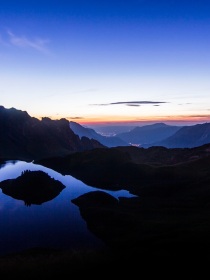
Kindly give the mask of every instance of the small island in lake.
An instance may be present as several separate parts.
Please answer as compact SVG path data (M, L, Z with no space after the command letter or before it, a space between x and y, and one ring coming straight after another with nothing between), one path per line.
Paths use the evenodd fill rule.
M42 171L31 171L27 170L23 172L20 176L15 179L10 179L0 182L0 187L3 193L12 197L19 200L23 200L26 206L31 206L29 205L35 204L39 205L47 201L54 199L65 187L61 182L52 178L47 174Z

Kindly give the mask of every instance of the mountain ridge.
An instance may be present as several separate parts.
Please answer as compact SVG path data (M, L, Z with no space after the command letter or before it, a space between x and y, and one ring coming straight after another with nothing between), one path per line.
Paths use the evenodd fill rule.
M201 146L205 144L210 143L210 123L207 122L202 124L197 124L189 126L185 126L181 128L171 136L166 138L161 141L155 142L148 144L142 146L146 148L152 146L163 146L167 148L187 148L185 147L191 148Z
M139 127L138 126L132 129L131 131L117 134L116 136L117 136L128 143L130 143L135 144L140 146L144 144L148 144L162 140L172 135L182 127L178 126L174 126L168 125L164 123L154 123L156 124L147 125Z
M69 121L63 118L59 120L52 120L49 118L45 117L40 120L30 116L26 111L18 110L14 108L7 109L0 105L0 158L7 158L31 160L44 157L59 156L63 156L73 152L87 150L85 149L100 148L105 146L95 140L91 140L86 137L79 138L69 127Z
M121 139L121 138L115 136L111 136L107 137L108 136L103 136L95 131L94 129L90 128L86 128L76 122L70 121L69 123L70 127L73 131L76 134L80 137L84 136L89 138L90 139L94 139L98 141L102 144L108 147L124 146L128 146L129 144Z

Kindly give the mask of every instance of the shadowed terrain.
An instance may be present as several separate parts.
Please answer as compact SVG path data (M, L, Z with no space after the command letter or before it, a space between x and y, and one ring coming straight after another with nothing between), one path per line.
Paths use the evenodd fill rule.
M121 139L121 138L114 136L103 136L98 133L94 130L90 128L86 128L75 122L71 121L69 123L70 127L73 131L76 134L81 138L84 136L90 139L94 139L98 141L102 144L107 147L108 147L127 146L129 146L129 144Z
M160 140L152 141L152 143L146 143L142 146L146 148L152 146L163 146L169 148L189 148L198 147L209 143L210 141L210 123L202 123L204 124L199 124L188 126L186 126L182 127L173 134L171 136L165 137L165 139Z
M22 175L15 179L10 179L0 182L0 187L3 193L14 198L19 200L23 200L26 206L30 206L31 204L35 204L39 205L54 198L59 195L59 193L66 187L60 182L52 178L47 174L41 171L24 171Z
M33 275L51 276L57 274L62 275L69 271L75 272L79 275L84 273L97 274L102 271L123 275L123 271L131 274L139 270L144 271L150 271L150 268L175 265L186 262L197 266L210 260L210 243L209 239L210 233L210 165L209 144L200 147L191 149L165 149L158 147L146 150L142 149L135 153L135 147L127 147L99 149L77 153L65 157L55 158L38 161L38 163L47 166L65 174L70 174L97 187L114 190L125 189L137 196L127 198L123 197L115 198L101 190L86 193L72 200L74 204L78 206L82 217L85 221L89 230L107 245L107 250L80 251L76 252L39 248L18 254L1 257L0 271L6 272L10 270L20 274L24 271L33 271Z
M173 149L169 149L162 147L152 147L147 149L134 147L102 148L89 151L85 151L81 153L75 153L66 157L54 158L38 161L38 163L51 168L63 174L69 174L83 181L89 185L101 188L113 190L125 189L135 194L140 195L151 191L148 187L153 188L161 195L161 188L167 188L171 195L175 195L173 190L178 185L186 185L199 183L201 185L208 184L210 177L209 163L210 159L210 144L205 145L197 148Z
M91 185L99 188L113 190L126 189L137 197L125 198L121 197L117 200L102 191L85 194L71 201L79 207L82 216L85 220L90 231L100 238L116 253L129 263L137 261L134 256L138 255L138 260L151 257L153 258L192 259L197 257L210 259L210 223L209 219L210 211L210 155L209 144L197 148L187 149L168 149L161 147L154 147L150 149L141 149L133 147L127 147L100 149L78 153L63 158L59 158L38 162L66 174L70 174Z
M117 136L128 143L138 144L140 145L147 144L151 144L163 140L176 133L182 127L177 126L167 125L163 123L156 123L154 124L142 126L138 126L132 129L128 132L125 132L117 134Z
M24 272L33 272L33 275L44 276L42 275L53 276L58 272L60 276L64 272L75 271L77 275L81 272L113 271L118 272L124 268L130 272L136 268L142 271L146 263L151 265L171 262L174 263L187 260L191 262L210 261L210 219L210 144L191 148L167 148L160 146L156 146L148 148L139 148L132 146L126 146L107 148L87 138L80 141L78 136L72 133L66 120L54 121L47 119L40 121L32 119L22 112L20 114L12 110L12 114L21 118L17 123L14 122L11 129L3 127L10 124L9 120L1 126L2 131L7 131L1 138L0 163L3 164L5 159L22 159L29 159L35 155L35 163L48 167L65 175L71 175L89 185L100 189L100 190L84 194L71 201L79 208L82 217L85 221L89 230L106 244L108 249L104 251L85 251L71 252L56 250L52 248L36 248L17 254L0 257L0 274L13 272L20 275ZM24 201L26 205L40 204L57 196L62 190L64 186L41 172L27 172L13 180L6 180L0 183L3 193ZM117 199L106 193L105 190L123 190L129 191L134 197ZM70 149L63 150L70 136L76 141ZM28 131L27 119L30 123ZM17 130L20 134L16 139ZM26 122L25 126L19 125Z
M96 148L105 147L97 141L86 137L79 138L69 127L69 123L66 119L54 120L45 117L40 120L31 116L25 111L18 110L14 108L7 109L0 105L0 158L30 160L54 156L62 156L67 155L76 151L81 151Z

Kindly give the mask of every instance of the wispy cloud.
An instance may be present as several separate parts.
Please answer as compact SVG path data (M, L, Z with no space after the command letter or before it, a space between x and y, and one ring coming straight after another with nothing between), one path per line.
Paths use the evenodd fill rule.
M18 36L13 33L14 32L8 31L7 32L7 33L9 37L9 43L13 45L14 46L21 48L26 48L33 49L40 52L45 53L49 53L49 51L47 47L47 45L49 42L49 40L45 39L38 38L30 39L25 36Z
M197 114L199 115L189 115L189 117L194 118L210 118L210 115L208 114L201 114L203 115L199 114L201 115Z
M145 105L149 104L150 105L156 105L156 106L160 104L168 103L169 102L157 101L127 101L125 102L114 102L110 103L94 104L89 104L91 105L98 106L102 106L117 105L135 106Z
M66 117L66 119L71 120L77 120L84 119L84 117Z
M180 103L177 105L191 105L193 103L188 103L190 102L186 103Z

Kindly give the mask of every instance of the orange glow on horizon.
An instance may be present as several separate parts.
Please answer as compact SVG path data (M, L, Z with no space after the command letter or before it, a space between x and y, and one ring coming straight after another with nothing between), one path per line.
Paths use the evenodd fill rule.
M156 116L152 117L146 116L138 118L132 117L119 117L117 118L116 116L112 117L102 118L103 117L93 118L87 118L69 119L69 121L73 121L77 122L82 125L114 125L127 125L138 124L162 122L167 123L184 123L182 124L189 123L201 123L210 122L210 115L190 115L186 116L180 115L176 115L178 116Z
M153 123L160 122L183 125L187 124L191 124L200 123L210 122L210 115L177 115L175 116L152 116L154 117L147 116L143 116L138 118L136 117L128 117L118 116L120 117L113 116L109 116L103 117L99 116L95 117L81 117L51 116L44 116L54 120L58 120L63 118L68 120L69 121L73 121L79 123L79 124L88 126L89 125L102 125L100 126L111 125L143 125L146 123ZM39 116L35 116L36 118L41 119L43 118Z

